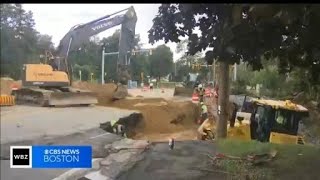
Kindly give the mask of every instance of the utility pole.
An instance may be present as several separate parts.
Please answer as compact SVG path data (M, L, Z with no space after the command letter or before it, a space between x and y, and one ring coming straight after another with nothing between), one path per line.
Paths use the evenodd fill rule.
M213 78L214 84L217 84L216 75L216 59L214 59L213 66Z
M106 84L105 83L104 77L106 76L104 76L105 74L104 70L105 72L104 65L105 61L104 63L105 59L104 60L105 51L105 47L103 47L102 56L102 63L101 61L102 67L101 75L102 81L101 80L102 84Z
M234 69L234 81L238 80L237 79L237 64L235 62L234 66L233 71Z

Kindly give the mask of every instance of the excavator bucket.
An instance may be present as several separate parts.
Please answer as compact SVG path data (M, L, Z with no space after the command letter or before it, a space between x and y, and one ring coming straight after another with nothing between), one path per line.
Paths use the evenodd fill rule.
M128 96L128 92L127 85L125 85L119 84L116 89L113 95L113 99L116 100L123 99Z

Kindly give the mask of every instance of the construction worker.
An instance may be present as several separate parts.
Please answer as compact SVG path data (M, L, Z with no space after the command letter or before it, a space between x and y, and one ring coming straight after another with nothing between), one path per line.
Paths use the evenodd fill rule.
M214 123L213 125L213 120L208 118L199 126L199 127L197 131L198 133L197 139L198 138L200 140L204 140L209 139L213 140L215 136L213 131Z
M207 118L208 120L208 109L206 105L202 102L200 102L201 112L201 114L199 115L201 115L199 124L203 123Z
M105 124L103 130L104 128L107 132L114 133L120 135L124 137L126 137L125 128L125 126L121 124L118 123L118 120L112 120L110 121Z
M199 101L199 102L203 102L204 99L203 98L205 93L205 89L204 89L202 84L199 84L198 87Z
M154 86L152 82L150 84L150 90L152 91Z

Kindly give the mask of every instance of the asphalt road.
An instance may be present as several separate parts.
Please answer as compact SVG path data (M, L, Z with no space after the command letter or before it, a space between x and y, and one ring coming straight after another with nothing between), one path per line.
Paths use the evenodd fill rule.
M180 141L175 143L175 148L170 151L167 143L155 143L146 153L145 151L144 159L140 161L132 168L116 179L121 180L166 180L201 180L222 179L226 179L225 174L215 172L215 173L210 172L210 168L213 168L212 163L210 159L207 155L213 156L216 151L215 144L205 141Z
M99 127L100 123L104 123L113 119L117 119L128 116L135 111L133 111L99 106L89 107L77 107L55 108L36 107L15 105L11 107L1 107L1 144L12 142L22 141L35 139L41 137L45 137L60 136L80 132Z
M93 158L100 158L105 157L109 154L104 147L108 144L112 143L121 139L120 137L113 134L107 133L99 128L86 131L80 133L76 133L65 136L59 136L52 138L48 138L46 139L40 138L29 141L18 142L14 143L2 144L1 147L1 158L2 156L1 165L1 180L50 180L71 169L11 169L9 161L9 149L10 145L28 145L32 144L43 145L49 145L53 144L60 145L91 145L93 149Z
M108 153L104 148L105 145L121 139L119 137L113 134L107 133L103 130L99 128L100 124L111 120L112 119L117 119L128 116L135 111L133 111L102 107L81 107L59 108L50 108L23 106L15 106L11 107L1 107L1 180L50 180L70 169L11 169L9 161L10 150L10 146L15 145L64 145L92 145L93 149L93 158L104 157L108 155Z

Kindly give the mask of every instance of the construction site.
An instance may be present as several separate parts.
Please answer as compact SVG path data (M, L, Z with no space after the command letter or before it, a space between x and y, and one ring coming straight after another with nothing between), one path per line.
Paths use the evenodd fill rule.
M58 46L54 47L51 36L37 32L31 16L18 4L0 6L6 10L0 24L6 27L1 33L1 59L0 110L1 122L1 172L1 180L56 180L165 179L241 179L245 180L268 179L319 179L319 173L315 168L319 166L320 123L318 83L314 73L317 62L311 62L312 66L304 65L301 69L286 73L280 72L285 65L279 63L279 57L273 57L266 61L268 50L257 51L254 57L240 44L247 41L232 35L235 27L245 32L253 26L246 16L259 16L256 11L257 6L247 7L232 5L232 10L225 12L243 14L229 14L234 19L222 27L226 34L215 35L215 31L208 31L210 22L195 23L206 36L214 39L216 49L204 38L192 33L192 29L180 13L186 13L185 9L194 8L188 5L162 5L150 6L155 11L159 9L158 15L153 17L151 29L142 31L138 20L146 15L137 5L126 8L107 15L84 20L85 23L73 25L58 42ZM24 168L14 163L12 146L32 146L35 145L75 145L90 146L90 168L76 168L72 166L65 168ZM164 38L166 43L153 48L144 48L145 39L139 36L148 32L149 45ZM166 13L186 23L185 28L171 29L176 24L168 21ZM98 34L117 26L121 27L110 36L99 39ZM22 20L13 16L14 12L25 13L26 20ZM175 52L167 45L167 41L177 42ZM283 15L281 11L271 18L279 18ZM178 37L187 34L190 38L182 40ZM16 22L20 28L13 27L11 20ZM34 166L34 161L29 159L29 167ZM216 21L222 16L217 10ZM172 9L180 9L179 13L172 13ZM268 28L264 25L253 30ZM221 56L232 61L220 60ZM231 32L224 29L230 25ZM37 8L30 6L33 11L37 12ZM215 41L221 39L223 35L220 45ZM284 29L289 27L277 24ZM262 57L256 61L257 54ZM22 22L28 22L25 28ZM270 49L282 49L282 46ZM181 57L174 57L180 53ZM281 19L282 23L288 22ZM171 32L181 31L176 34Z
M98 106L112 107L121 109L134 110L140 112L142 116L141 122L137 130L137 134L131 137L135 139L145 139L153 141L166 141L170 138L174 138L178 140L189 140L196 139L196 132L197 126L195 122L200 113L197 105L191 102L189 96L173 96L174 92L174 89L154 89L158 92L144 91L140 89L135 89L129 90L129 96L128 98L112 102L112 96L116 86L115 84L106 84L102 85L85 82L75 82L73 87L89 90L96 93L98 98ZM17 82L17 81L1 79L1 94L11 94L11 87L15 84L21 87L21 83ZM109 117L105 117L105 121L110 121ZM150 96L145 98L143 95Z

